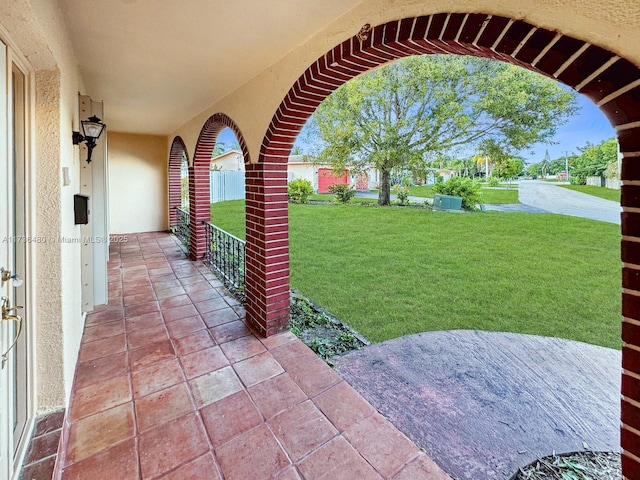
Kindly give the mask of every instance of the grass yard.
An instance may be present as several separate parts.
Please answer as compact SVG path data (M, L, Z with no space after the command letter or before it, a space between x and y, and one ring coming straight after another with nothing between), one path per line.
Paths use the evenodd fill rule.
M484 199L484 203L491 204L515 204L519 203L518 194L518 190L515 185L508 189L504 188L488 188L482 187L482 194ZM434 194L432 186L414 186L409 188L409 195L412 196L433 198Z
M331 194L312 194L309 198L310 200L317 201L333 202L337 203L336 200L335 195ZM377 198L369 198L355 197L355 196L349 201L352 203L372 203L377 204Z
M615 201L619 203L620 201L620 190L606 188L602 187L583 185L558 185L562 187L573 190L605 199Z
M339 205L290 205L291 285L375 342L429 330L469 329L517 332L567 338L620 349L620 286L619 225L551 214L505 214L494 212L471 214L438 213L423 209L400 209ZM212 222L244 239L244 201L232 201L212 205Z

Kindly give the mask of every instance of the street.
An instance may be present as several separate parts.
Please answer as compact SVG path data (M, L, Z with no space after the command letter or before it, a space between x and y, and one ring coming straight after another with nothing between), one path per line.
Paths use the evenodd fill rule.
M622 210L619 203L561 187L549 182L531 180L519 181L519 200L523 204L553 213L586 218L617 224L621 224L620 214Z

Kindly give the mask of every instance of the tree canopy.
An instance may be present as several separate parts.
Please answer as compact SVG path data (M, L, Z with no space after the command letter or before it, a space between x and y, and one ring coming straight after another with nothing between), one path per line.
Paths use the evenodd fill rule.
M531 176L544 176L548 174L555 175L565 170L568 163L571 183L578 184L586 184L586 177L593 176L617 177L618 144L616 138L611 138L596 144L587 141L585 146L578 148L579 154L568 154L567 156L552 160L546 155L544 160L530 165L526 169L527 174Z
M237 139L235 139L229 144L221 140L217 141L212 152L212 159L227 152L234 150L241 151L241 148Z
M586 183L586 177L591 176L604 176L605 171L610 164L617 163L618 153L618 144L616 138L612 138L595 145L589 143L584 147L580 149L581 153L572 163L570 169L571 175L573 179L572 183L577 183L582 184Z
M424 171L434 156L464 145L471 146L490 139L505 157L538 142L550 141L555 134L558 126L566 122L578 109L575 93L564 89L555 81L513 65L486 59L449 55L427 55L406 58L358 77L342 85L319 105L307 126L307 134L319 140L317 161L330 163L336 171L350 170L356 172L375 166L381 173L379 204L389 205L391 171L396 168L415 172Z

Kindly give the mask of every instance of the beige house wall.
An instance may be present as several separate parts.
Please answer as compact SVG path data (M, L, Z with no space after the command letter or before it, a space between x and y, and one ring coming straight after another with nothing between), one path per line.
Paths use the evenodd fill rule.
M168 206L168 152L166 148L166 137L160 136L127 134L109 131L108 142L110 233L119 234L167 230Z
M488 13L515 19L522 19L534 25L556 31L604 47L640 65L640 31L633 27L640 22L640 6L636 0L541 0L537 2L526 0L515 0L507 2L498 2L494 0L435 0L428 2L421 0L404 0L400 2L390 2L386 0L374 0L362 2L345 15L316 33L275 64L221 100L208 107L169 136L168 143L177 135L182 136L191 159L201 127L211 115L220 112L226 114L238 125L248 145L251 161L256 162L259 157L260 146L272 116L289 89L308 66L335 46L356 34L364 24L369 23L373 26L397 19L444 12Z

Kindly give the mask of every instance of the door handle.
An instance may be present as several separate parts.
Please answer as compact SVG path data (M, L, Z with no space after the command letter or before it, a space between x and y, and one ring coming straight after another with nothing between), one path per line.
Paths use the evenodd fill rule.
M9 298L3 296L1 305L2 321L13 321L17 323L17 330L14 339L8 348L1 356L1 362L0 369L3 369L7 361L9 352L14 348L22 331L23 324L21 316L14 314L9 314L23 308L22 306L9 306Z

